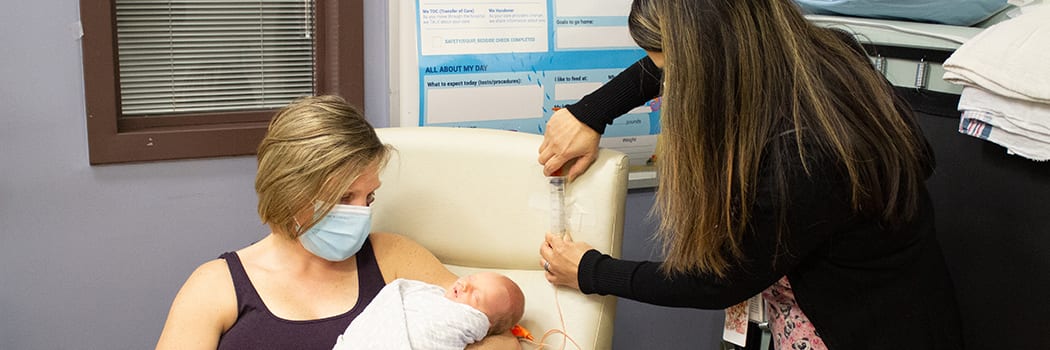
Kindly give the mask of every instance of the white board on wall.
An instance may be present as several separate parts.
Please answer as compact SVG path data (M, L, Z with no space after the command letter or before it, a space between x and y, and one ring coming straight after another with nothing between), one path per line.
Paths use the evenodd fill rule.
M513 2L494 0L397 0L391 2L391 126L438 126L491 128L542 134L546 123L555 110L577 101L606 82L646 54L633 43L626 26L631 0L518 0ZM644 165L651 159L659 130L659 103L648 103L618 118L608 127L602 140L602 147L621 150L630 156L632 166Z

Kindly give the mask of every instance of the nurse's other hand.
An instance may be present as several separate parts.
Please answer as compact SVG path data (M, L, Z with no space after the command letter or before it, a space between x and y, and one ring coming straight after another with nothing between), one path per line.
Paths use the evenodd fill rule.
M588 244L583 242L574 242L568 234L563 237L551 233L547 233L540 250L541 258L540 264L547 270L545 274L546 279L551 283L555 285L564 286L579 290L578 275L578 268L584 254L589 250L594 248Z
M576 119L568 109L562 108L555 112L547 123L543 140L539 149L539 163L544 166L543 173L548 176L563 168L568 163L574 161L569 169L567 176L570 182L585 172L596 159L599 147L600 134Z

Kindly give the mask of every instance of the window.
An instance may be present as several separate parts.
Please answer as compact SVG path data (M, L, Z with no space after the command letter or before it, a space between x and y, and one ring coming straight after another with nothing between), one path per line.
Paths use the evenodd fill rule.
M296 97L309 94L332 94L342 96L357 106L363 105L363 46L362 1L318 0L238 0L216 1L184 0L80 0L81 19L84 31L82 44L90 163L95 164L254 154L273 112Z

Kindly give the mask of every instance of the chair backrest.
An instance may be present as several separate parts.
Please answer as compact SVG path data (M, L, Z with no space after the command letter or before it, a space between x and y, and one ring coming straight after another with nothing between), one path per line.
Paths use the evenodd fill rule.
M558 308L564 318L564 330L584 349L609 349L611 345L616 298L584 294L559 287L556 297L554 287L546 281L540 262L539 249L550 226L550 186L537 161L542 136L501 130L433 127L378 128L379 138L395 148L392 158L380 175L383 184L377 192L372 230L397 233L410 237L430 250L452 271L461 275L486 270L505 274L520 285L526 297L526 311L521 324L538 337L549 329L562 329ZM566 208L571 234L574 240L587 242L602 252L618 257L621 250L628 168L628 159L623 153L602 149L597 160L587 172L566 186ZM546 343L561 346L561 337L551 336Z

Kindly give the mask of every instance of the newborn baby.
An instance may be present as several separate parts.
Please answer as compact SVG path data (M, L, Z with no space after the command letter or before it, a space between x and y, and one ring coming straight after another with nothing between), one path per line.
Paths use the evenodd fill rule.
M522 318L524 310L524 296L517 284L507 277L493 272L483 272L462 277L446 288L414 280L398 279L385 286L359 316L354 320L337 340L335 349L461 349L491 334L500 334L508 331Z

